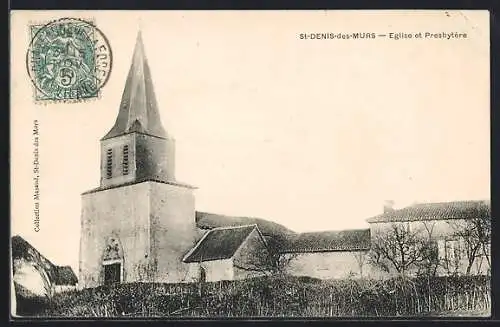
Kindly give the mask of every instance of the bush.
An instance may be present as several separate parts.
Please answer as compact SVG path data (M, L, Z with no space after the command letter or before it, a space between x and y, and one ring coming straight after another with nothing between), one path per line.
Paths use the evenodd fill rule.
M458 310L479 311L490 309L490 290L489 279L485 277L450 277L406 279L396 278L385 280L352 279L338 280L321 280L305 277L263 277L239 281L228 281L198 284L130 283L56 294L51 301L35 307L40 309L35 315L42 316L110 317L163 317L168 316L211 317L338 317L403 316L418 316Z

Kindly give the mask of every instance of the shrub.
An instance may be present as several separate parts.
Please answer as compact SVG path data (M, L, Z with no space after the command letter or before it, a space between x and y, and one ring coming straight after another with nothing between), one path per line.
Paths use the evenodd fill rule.
M132 317L163 317L167 316L210 317L326 317L415 316L434 314L441 312L464 310L484 311L490 308L490 287L488 277L469 277L403 278L396 278L385 280L354 279L334 280L321 280L304 277L268 277L256 278L240 281L228 281L198 284L181 284L135 283L114 285L57 294L48 302L31 303L31 309L39 316Z

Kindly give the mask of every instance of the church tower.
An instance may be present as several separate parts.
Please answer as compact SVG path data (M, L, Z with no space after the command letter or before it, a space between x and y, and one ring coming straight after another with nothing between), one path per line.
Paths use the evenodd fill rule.
M139 32L116 120L113 126L101 140L100 187L82 194L82 203L79 282L79 287L93 287L107 283L122 282L150 281L159 282L178 282L191 281L191 275L186 264L182 263L182 258L193 246L197 238L193 188L177 182L175 178L175 141L165 130L161 122L150 71L144 50L141 33Z

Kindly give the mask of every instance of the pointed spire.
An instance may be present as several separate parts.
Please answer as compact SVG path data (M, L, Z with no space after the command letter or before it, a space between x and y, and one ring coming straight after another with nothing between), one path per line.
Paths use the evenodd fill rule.
M151 75L144 49L141 32L139 29L131 65L126 82L122 97L118 115L115 123L111 130L101 140L107 139L131 132L138 132L162 138L166 138L167 134L162 126L155 96Z

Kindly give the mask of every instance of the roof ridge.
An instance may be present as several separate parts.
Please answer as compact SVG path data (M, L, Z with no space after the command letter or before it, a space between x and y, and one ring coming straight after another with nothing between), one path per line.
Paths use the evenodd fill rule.
M365 220L369 223L382 222L415 221L444 220L449 219L471 219L475 215L485 215L487 211L491 211L491 200L456 200L458 201L439 202L417 203L408 206L383 213L371 217Z
M253 216L237 215L224 214L212 212L205 211L201 211L197 210L196 212L200 213L201 214L215 215L217 216L230 218L232 219L237 218L252 219L268 221L273 222L272 220L269 220L265 218Z
M371 229L367 228L358 228L354 229L350 228L352 229L334 230L326 230L310 232L297 233L297 235L309 234L324 233L331 233L335 232L336 233L343 232L362 231L368 231Z
M428 202L415 202L415 203L405 207L399 208L401 209L395 209L398 210L403 209L409 207L417 205L432 205L445 204L449 204L456 203L454 204L461 203L483 203L491 201L487 199L481 199L483 200L476 199L478 200L460 200L448 201Z
M221 230L232 229L245 228L253 226L254 227L258 227L258 225L256 224L244 224L246 225L241 225L225 226L215 227L211 229L210 229L208 233L209 233L215 230Z

